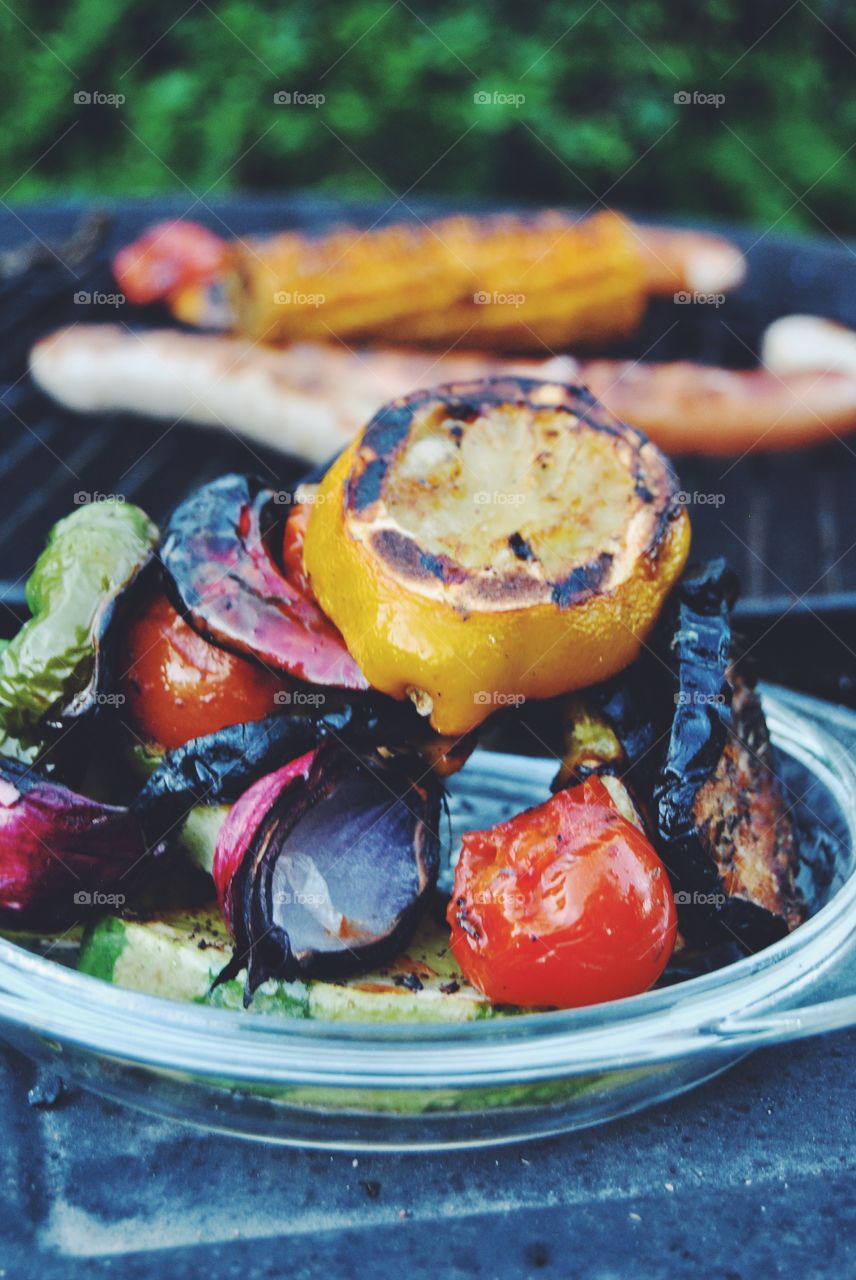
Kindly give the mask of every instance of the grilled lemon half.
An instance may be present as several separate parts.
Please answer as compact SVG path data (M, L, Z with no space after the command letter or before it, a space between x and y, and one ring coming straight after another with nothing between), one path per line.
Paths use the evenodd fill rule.
M690 536L689 522L669 460L637 430L611 417L585 389L514 377L448 385L398 399L380 411L327 473L316 496L305 539L305 564L320 605L341 631L350 651L373 687L399 698L411 697L439 733L464 734L500 706L577 689L612 676L633 661L687 558Z

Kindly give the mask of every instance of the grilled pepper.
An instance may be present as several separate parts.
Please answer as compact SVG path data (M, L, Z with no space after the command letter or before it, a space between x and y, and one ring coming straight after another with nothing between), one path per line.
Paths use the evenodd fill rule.
M159 534L155 526L137 506L113 500L83 506L55 525L26 585L26 597L32 616L0 654L0 753L27 761L35 760L44 746L49 725L85 711L96 697L103 657L103 644L118 598L150 558Z
M323 479L307 528L303 557L319 604L338 627L369 684L397 698L411 697L439 733L463 734L499 706L580 688L619 672L635 658L685 560L691 535L685 509L677 504L677 480L666 458L638 432L614 419L582 388L510 378L452 385L400 399L379 412Z

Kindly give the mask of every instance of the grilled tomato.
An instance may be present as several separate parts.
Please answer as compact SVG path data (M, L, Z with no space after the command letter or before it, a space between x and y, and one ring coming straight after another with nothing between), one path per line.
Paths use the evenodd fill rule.
M151 227L135 241L118 252L113 261L114 274L126 297L133 303L144 305L160 300L190 286L216 279L228 260L230 250L222 239L198 223L178 220L161 222Z
M575 788L560 792L550 800L488 830L465 834L447 915L455 958L467 979L493 1002L526 1006L577 1007L645 992L659 978L674 948L676 933L675 907L667 872L642 830L620 810L607 780L594 776Z
M459 735L479 724L497 706L526 697L547 697L599 682L625 668L636 656L688 554L690 533L686 510L678 504L677 480L666 457L639 432L611 417L585 389L510 377L447 386L398 399L380 411L324 477L308 522L303 555L315 595L371 685L397 698L411 697L439 733Z
M234 655L208 642L188 625L162 594L151 598L129 628L123 644L125 670L120 683L134 728L148 741L166 749L175 748L194 738L204 736L230 725L264 718L276 709L278 692L290 687L285 678L248 659Z

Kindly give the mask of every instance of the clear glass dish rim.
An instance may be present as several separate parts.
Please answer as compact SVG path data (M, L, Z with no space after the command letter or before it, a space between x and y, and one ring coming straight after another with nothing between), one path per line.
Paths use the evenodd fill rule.
M27 1032L133 1065L257 1085L373 1089L436 1089L529 1083L596 1072L639 1068L716 1050L740 1052L770 1039L770 1028L751 1016L742 1035L738 1015L786 1008L793 993L809 994L829 967L856 946L856 871L852 857L848 877L826 905L797 931L762 952L701 977L606 1005L457 1024L325 1022L219 1010L133 992L66 968L0 938L0 1018ZM775 742L811 768L834 793L847 824L851 848L856 848L856 767L842 744L802 711L800 696L767 686L762 691ZM830 1025L842 1025L840 1008ZM856 994L851 1019L856 1023Z

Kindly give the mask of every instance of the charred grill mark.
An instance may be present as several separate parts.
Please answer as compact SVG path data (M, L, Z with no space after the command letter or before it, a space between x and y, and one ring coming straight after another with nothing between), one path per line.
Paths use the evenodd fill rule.
M394 976L393 981L396 986L405 988L415 993L423 990L423 983L415 972L412 971L405 974L399 974Z
M516 531L509 536L508 541L509 546L514 555L519 559L526 561L531 561L534 557L534 553L529 543L520 533Z
M406 438L412 422L415 406L411 406L406 399L402 401L396 401L380 410L369 423L364 434L364 441L378 457L385 457L397 448Z
M451 402L444 405L446 417L458 423L463 422L470 424L480 416L480 408L470 403L458 402L460 403ZM459 438L462 433L462 427L452 427L452 432Z
M610 570L613 560L612 553L604 552L595 560L585 565L576 567L566 578L555 583L552 590L552 599L560 608L564 609L597 592Z
M460 582L466 580L466 573L450 558L424 552L413 539L397 530L379 530L372 538L372 546L377 554L399 572L420 580L435 579L444 583Z
M358 516L382 500L388 471L418 415L437 409L446 420L445 430L459 448L467 425L496 408L525 409L536 415L566 415L569 431L577 422L611 439L632 473L635 497L651 511L650 532L643 552L654 562L671 524L682 512L676 498L678 479L672 467L639 430L613 417L584 385L499 376L473 382L453 383L405 396L378 412L366 427L354 466L346 483L346 508ZM396 570L414 580L464 584L472 575L449 556L423 552L410 537L396 530L384 530L372 536L373 547ZM606 551L591 563L577 566L552 588L551 600L562 609L585 600L602 588L614 563L614 556ZM530 599L535 588L532 577L507 575L495 582L486 574L479 583L479 595L483 600ZM508 536L508 545L515 557L524 564L538 559L528 541L517 532ZM558 437L559 428L548 425L544 434L549 438ZM549 465L550 452L543 451L542 466Z
M513 603L522 607L534 599L540 599L540 588L535 579L525 571L510 570L500 575L486 576L480 581L478 591L480 601L484 603L497 602Z
M380 499L388 467L388 461L383 458L376 458L367 462L360 474L349 481L348 490L348 506L356 512L363 512Z
M357 513L365 511L381 498L387 472L392 458L399 447L406 441L414 415L414 409L405 399L388 404L376 414L365 428L355 467L348 478L346 489L346 506Z
M431 553L423 552L419 556L420 567L424 569L426 573L437 578L439 581L447 581L446 569L442 558Z

